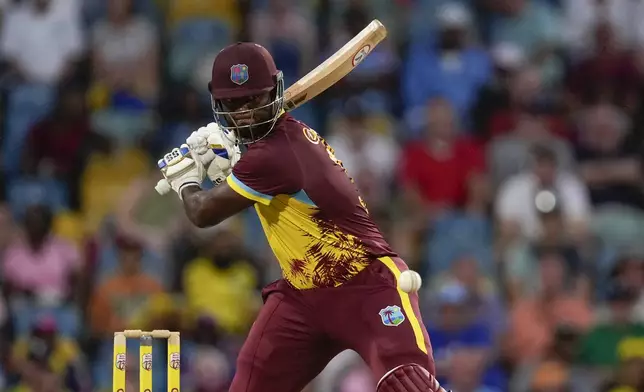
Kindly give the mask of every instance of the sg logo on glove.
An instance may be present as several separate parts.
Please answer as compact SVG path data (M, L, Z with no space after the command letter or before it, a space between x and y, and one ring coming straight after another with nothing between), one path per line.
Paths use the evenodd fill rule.
M175 148L164 156L164 158L158 161L158 167L163 170L169 166L175 165L182 161L190 152L188 147L183 146L180 148Z
M173 149L170 153L166 154L167 155L163 158L168 162L176 158L181 157L182 157L181 152L177 149Z
M191 185L200 185L205 177L205 169L200 160L194 159L188 146L184 144L180 148L176 148L164 155L164 158L158 161L158 166L165 179L166 185L157 184L157 187L162 186L166 188L169 184L169 188L175 191L181 198L181 190L184 186Z

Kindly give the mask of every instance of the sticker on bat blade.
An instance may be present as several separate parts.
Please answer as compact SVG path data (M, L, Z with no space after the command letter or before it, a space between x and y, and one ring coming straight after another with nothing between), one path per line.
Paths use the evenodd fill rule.
M352 61L352 65L355 67L356 66L363 61L370 52L371 48L370 44L366 44L359 50L356 53L353 57Z

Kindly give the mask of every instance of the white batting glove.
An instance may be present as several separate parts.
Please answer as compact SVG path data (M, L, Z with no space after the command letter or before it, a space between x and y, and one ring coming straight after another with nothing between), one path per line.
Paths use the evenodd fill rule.
M213 148L222 149L226 149L230 156L232 152L237 144L234 134L219 127L217 123L213 122L205 126L200 128L192 133L187 139L186 142L192 151L197 153L202 159L203 165L207 165L216 157L211 153ZM214 151L219 155L225 158L221 152Z
M195 159L188 146L185 144L178 148L174 149L158 161L158 166L168 185L173 190L182 198L181 193L182 189L186 186L193 185L201 185L205 177L205 170L204 166L199 159Z
M232 168L239 160L241 156L241 152L233 133L221 128L214 122L200 128L189 136L186 143L194 158L198 159L206 169L206 173L214 184L218 185L225 180L232 170ZM166 179L162 179L157 184L155 188L159 194L163 195L169 192L173 189Z
M217 123L212 122L206 125L193 132L186 140L186 143L191 149L193 151L200 155L205 155L208 149L208 144L207 140L210 135L223 132Z
M230 132L223 129L213 122L204 127L200 128L189 136L186 142L192 151L197 153L201 161L207 169L208 176L217 186L221 181L223 175L224 179L232 171L232 167L239 161L241 154L239 147L235 141L234 135L231 138Z

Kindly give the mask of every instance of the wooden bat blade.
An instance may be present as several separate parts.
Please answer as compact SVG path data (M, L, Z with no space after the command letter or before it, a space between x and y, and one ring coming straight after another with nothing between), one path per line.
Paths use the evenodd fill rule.
M387 29L378 19L374 20L346 44L314 69L288 88L284 94L284 107L286 111L290 111L322 93L349 73L387 36Z

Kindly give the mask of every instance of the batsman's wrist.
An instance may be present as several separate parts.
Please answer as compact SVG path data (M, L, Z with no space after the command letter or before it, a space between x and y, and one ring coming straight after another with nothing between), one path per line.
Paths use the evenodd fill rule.
M186 182L179 187L178 194L181 200L183 200L184 195L184 191L193 188L195 188L195 190L200 190L202 189L199 183L195 182Z

